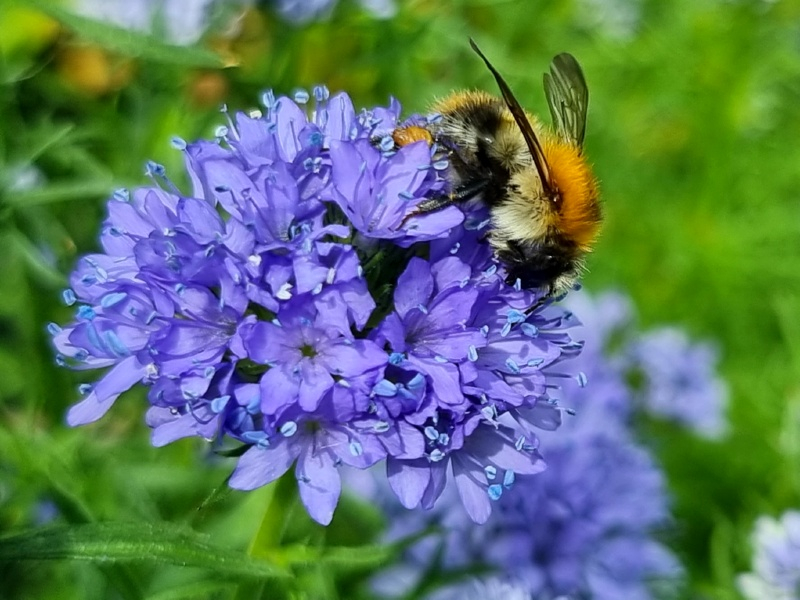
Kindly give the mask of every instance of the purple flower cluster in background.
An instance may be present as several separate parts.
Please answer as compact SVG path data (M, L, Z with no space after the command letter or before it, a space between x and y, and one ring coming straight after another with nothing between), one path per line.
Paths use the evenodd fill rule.
M71 8L80 15L126 29L143 32L165 38L170 43L177 45L189 45L197 43L208 30L217 29L222 30L233 24L232 16L247 6L248 2L231 2L215 0L74 0L71 4Z
M304 24L314 21L326 20L331 14L337 4L337 0L266 0L265 4L272 5L283 18L295 24ZM370 15L379 19L388 19L394 16L397 11L396 1L392 0L358 0L358 4Z
M663 327L642 333L629 347L628 356L641 378L640 396L645 405L645 409L653 414L680 424L705 437L716 438L724 434L726 428L725 411L728 401L728 387L715 371L718 361L718 350L710 343L692 341L684 330L673 327Z
M473 579L463 584L449 587L433 594L429 600L533 600L531 596L523 585L518 583L496 579L481 580Z
M300 494L309 514L320 523L329 523L341 492L340 466L365 468L385 459L389 484L404 507L432 507L452 477L470 519L482 523L517 476L537 473L544 469L535 429L556 429L562 412L549 392L565 378L584 379L555 365L581 351L565 330L575 322L564 309L545 303L533 310L540 293L509 284L483 237L487 217L479 206L447 209L403 220L421 199L444 189L447 161L423 142L396 149L389 135L398 123L399 104L357 112L348 96L319 87L291 98L263 95L264 114L235 115L214 141L174 142L184 153L193 190L187 195L177 190L158 164L147 168L156 185L114 195L101 233L102 252L81 258L64 301L76 307L74 321L64 327L50 325L60 363L76 369L108 369L98 381L80 388L85 397L68 411L70 425L88 424L102 417L122 393L139 383L147 385L153 445L160 446L191 435L218 442L228 439L247 446L229 482L233 488L252 489L271 482L294 466Z
M209 32L227 37L239 31L239 26L237 22L245 11L259 6L270 7L284 20L298 26L329 19L338 4L337 0L222 0L73 0L68 6L79 15L121 28L157 36L174 45L191 45L197 43ZM395 0L357 0L364 13L375 19L390 19L398 12Z
M753 551L752 572L739 575L737 579L738 589L747 600L795 600L800 597L800 511L787 511L778 520L764 515L756 521L752 539Z
M628 412L629 419L636 410L649 416L673 422L705 438L719 438L724 434L727 426L725 413L729 397L729 388L718 372L719 352L711 342L693 340L686 331L674 326L664 326L642 331L635 326L635 316L630 300L619 293L607 292L594 298L581 294L571 294L565 301L566 307L580 315L585 348L581 361L603 360L625 373L623 382L631 388L632 400L620 409Z
M383 597L397 597L409 593L431 598L454 597L463 591L459 576L478 572L512 582L536 599L578 598L643 600L656 597L655 587L666 593L679 587L682 575L678 561L655 535L670 522L665 478L647 449L639 444L631 427L638 392L628 383L630 364L626 344L611 353L609 345L630 326L633 314L629 299L611 292L594 298L581 292L569 294L566 304L580 313L585 326L573 335L586 341L580 356L558 366L565 371L585 373L580 379L566 377L550 394L575 411L556 432L540 432L542 452L549 468L537 477L520 480L497 502L492 518L482 528L472 528L461 513L450 509L457 500L453 494L446 495L433 511L398 513L382 481L360 473L352 483L358 497L366 494L391 515L387 537L393 541L434 527L436 531L408 549L403 560L372 579L373 592ZM449 579L454 581L440 590L434 590ZM431 583L430 573L436 573L437 583ZM629 344L640 339L629 335Z

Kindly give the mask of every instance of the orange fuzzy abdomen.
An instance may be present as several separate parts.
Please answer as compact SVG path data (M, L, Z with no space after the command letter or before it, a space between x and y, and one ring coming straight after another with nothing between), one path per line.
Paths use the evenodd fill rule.
M584 157L576 147L560 141L544 141L543 151L549 167L551 177L560 194L560 205L554 219L553 225L558 232L573 241L585 253L590 250L598 235L602 218L598 198L597 184L591 170Z

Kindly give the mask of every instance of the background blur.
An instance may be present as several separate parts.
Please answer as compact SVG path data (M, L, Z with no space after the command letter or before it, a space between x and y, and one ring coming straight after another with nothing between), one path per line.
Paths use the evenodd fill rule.
M48 322L66 323L73 311L59 300L77 256L94 250L105 198L117 187L147 184L143 169L148 158L165 165L172 179L181 184L182 159L169 140L209 137L226 121L218 109L251 110L267 87L283 94L319 83L350 92L357 107L385 103L391 94L400 100L406 113L425 110L432 98L466 86L496 91L490 75L469 48L466 37L474 37L528 109L547 116L540 77L556 52L571 51L584 66L591 97L586 146L601 181L607 224L584 283L589 290L620 289L633 298L642 326L672 323L720 345L722 374L731 386L727 434L718 441L702 440L672 425L644 423L641 434L667 472L676 522L664 539L684 563L690 580L687 598L739 599L733 578L751 565L750 535L755 517L800 506L800 4L797 0L577 0L365 1L263 3L243 9L232 2L0 2L0 370L0 532L56 521L77 523L98 520L190 522L240 548L250 539L260 493L239 494L198 517L197 507L228 474L233 463L206 459L199 440L184 440L154 451L136 397L130 397L97 425L69 430L63 420L83 378L55 366L45 327ZM1 597L119 598L109 587L103 570L84 563L36 563L32 568L0 567ZM188 575L178 568L135 570L150 589L166 589ZM341 507L328 536L347 540L347 504ZM127 30L108 28L75 14L104 16ZM210 18L193 20L192 4L211 7Z

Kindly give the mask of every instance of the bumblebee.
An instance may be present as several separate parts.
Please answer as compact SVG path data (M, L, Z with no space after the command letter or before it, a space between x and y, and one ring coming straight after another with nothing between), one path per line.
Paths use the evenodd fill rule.
M488 239L497 257L506 267L509 284L519 280L524 288L542 288L548 296L561 295L575 285L584 267L584 255L590 251L599 231L602 219L595 176L583 153L588 97L588 89L580 66L572 55L563 52L553 59L549 73L544 73L544 90L553 121L553 128L547 128L534 116L523 110L505 81L471 38L471 48L479 55L493 75L500 89L502 99L481 91L458 91L435 103L431 111L442 115L440 119L424 127L414 126L395 129L392 136L397 147L421 140L444 149L450 161L448 176L451 184L448 194L428 198L417 205L407 217L430 212L478 197L488 206L491 219Z

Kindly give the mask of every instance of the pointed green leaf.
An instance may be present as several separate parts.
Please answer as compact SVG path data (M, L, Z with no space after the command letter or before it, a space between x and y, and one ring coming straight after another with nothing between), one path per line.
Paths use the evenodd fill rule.
M369 569L379 566L388 562L395 552L393 546L369 545L364 546L342 547L333 547L324 549L319 558L320 561L333 567L351 569Z
M246 577L260 579L287 577L288 573L283 569L264 560L252 558L243 553L208 543L208 538L185 528L167 523L143 523L107 522L81 525L60 525L32 530L0 539L0 562L27 560L82 560L98 563L135 562L199 567L223 577L230 578Z
M295 544L271 551L270 555L276 562L300 567L312 564L325 564L341 570L346 569L368 569L376 567L387 562L397 553L397 549L392 545L384 546L377 545L324 547L317 547Z
M92 199L110 196L113 190L113 181L65 181L32 189L8 194L8 203L13 206L28 206L55 203L66 201Z
M234 584L228 581L210 580L204 580L197 582L193 582L166 589L162 589L148 595L147 600L194 600L200 598L216 598L227 597L225 592L231 589Z

